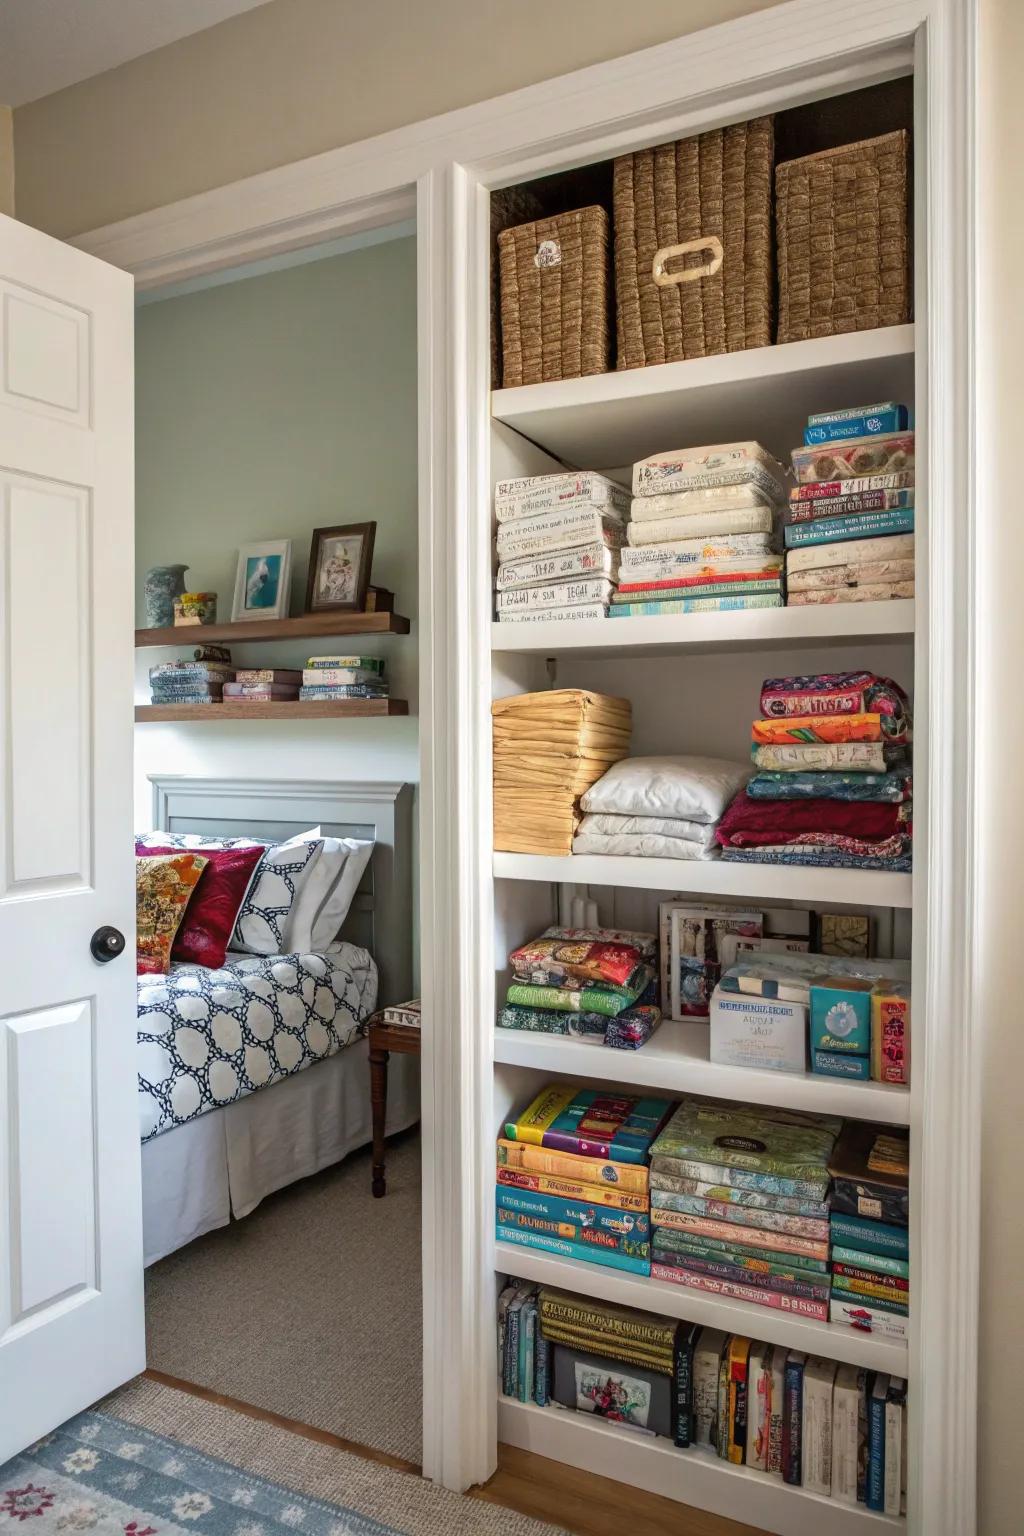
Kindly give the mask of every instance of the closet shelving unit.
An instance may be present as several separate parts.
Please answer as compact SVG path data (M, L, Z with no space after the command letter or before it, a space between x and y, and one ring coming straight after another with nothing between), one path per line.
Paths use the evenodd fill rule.
M216 702L208 704L160 704L138 705L134 708L136 722L174 722L242 720L246 719L281 720L402 716L408 715L408 701L388 698L353 700L281 700L269 702Z
M585 687L632 700L634 756L688 751L743 759L764 675L867 668L915 685L913 601L670 617L491 624L492 697L552 687ZM810 413L891 398L915 405L915 329L912 324L554 383L492 392L489 481L571 467L601 470L628 484L630 465L652 452L679 446L757 438L785 464ZM507 953L565 911L573 894L596 900L602 925L655 930L657 904L671 895L762 906L867 911L873 918L876 954L910 954L913 884L910 874L599 856L551 857L495 852L492 858L494 1003L508 983ZM707 1027L665 1021L648 1045L629 1053L559 1037L492 1028L494 1131L548 1079L659 1092L668 1097L694 1093L910 1126L911 1091L884 1085L725 1067L709 1062ZM876 1529L906 1530L906 1521L838 1503L705 1453L610 1426L590 1416L508 1400L498 1393L497 1439L786 1536L853 1536ZM495 1289L511 1276L668 1315L911 1379L910 1412L915 1412L910 1352L904 1343L494 1240Z

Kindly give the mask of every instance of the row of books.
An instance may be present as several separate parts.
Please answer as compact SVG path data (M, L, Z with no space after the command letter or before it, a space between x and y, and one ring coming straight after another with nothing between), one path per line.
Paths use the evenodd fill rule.
M795 481L784 513L787 601L790 606L901 599L914 597L915 438L905 404L885 402L809 416L803 444L791 453Z
M640 1432L669 1438L679 1448L702 1447L719 1457L843 1503L891 1515L905 1514L907 1455L906 1383L902 1379L663 1316L511 1280L499 1295L497 1324L499 1379L505 1396L541 1406L586 1413Z
M906 1339L909 1310L909 1144L906 1132L858 1121L692 1097L676 1102L552 1083L505 1124L496 1157L496 1235L500 1240L815 1319L839 1323L900 1340Z
M236 669L231 666L230 652L218 647L204 647L192 659L154 665L149 674L153 704L207 704L221 702L273 703L317 699L334 700L389 697L389 685L384 677L384 661L380 658L338 655L310 657L303 669L279 668Z
M655 962L657 945L655 934L597 928L583 929L548 927L541 935L512 951L508 958L513 977L497 1019L500 1027L587 1039L614 1048L635 1050L643 1046L661 1023Z

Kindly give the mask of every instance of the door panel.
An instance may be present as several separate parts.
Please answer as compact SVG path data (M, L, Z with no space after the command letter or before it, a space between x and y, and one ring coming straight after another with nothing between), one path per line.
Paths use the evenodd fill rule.
M131 818L133 623L132 284L129 276L9 219L0 218L0 1017L0 1463L137 1372L144 1364L139 1126L137 1116L134 936L134 861ZM89 938L107 922L126 934L126 953L104 966L92 958Z

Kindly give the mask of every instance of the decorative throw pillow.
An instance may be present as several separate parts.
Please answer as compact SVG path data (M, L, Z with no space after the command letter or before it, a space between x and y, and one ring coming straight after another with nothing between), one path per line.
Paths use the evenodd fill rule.
M185 852L159 856L147 855L136 859L137 941L137 970L139 974L166 974L169 969L173 941L190 899L208 862L206 857Z
M239 912L231 942L232 950L261 955L273 955L311 950L311 921L301 928L295 921L289 921L302 893L314 878L316 867L323 850L323 839L304 834L292 840L264 849ZM329 886L323 887L316 903L317 909L328 893Z
M752 776L753 766L749 763L696 756L625 758L613 765L581 798L583 812L682 819L706 824L718 821L733 798Z
M208 861L173 942L171 959L216 969L224 965L227 947L253 873L264 852L263 846L258 844L251 847L204 849L202 856ZM174 854L175 847L153 847L137 841L135 853L145 856Z
M323 952L335 939L348 914L351 904L373 852L374 842L345 838L324 838L325 847L321 862L331 858L338 859L340 867L336 880L319 909L311 926L310 947L313 952Z

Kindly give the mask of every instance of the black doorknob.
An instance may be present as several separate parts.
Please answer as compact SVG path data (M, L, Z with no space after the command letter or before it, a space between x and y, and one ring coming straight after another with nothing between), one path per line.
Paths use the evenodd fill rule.
M123 934L113 926L106 925L97 929L90 940L90 950L95 960L102 963L108 962L116 958L124 951L126 942Z

